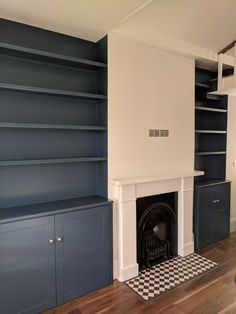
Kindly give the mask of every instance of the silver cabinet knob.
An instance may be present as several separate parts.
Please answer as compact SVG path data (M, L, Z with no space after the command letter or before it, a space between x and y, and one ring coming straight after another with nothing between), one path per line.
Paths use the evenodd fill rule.
M49 243L52 244L53 244L55 240L53 239L49 239Z
M61 237L57 237L57 241L60 242L64 241L63 240L63 238Z

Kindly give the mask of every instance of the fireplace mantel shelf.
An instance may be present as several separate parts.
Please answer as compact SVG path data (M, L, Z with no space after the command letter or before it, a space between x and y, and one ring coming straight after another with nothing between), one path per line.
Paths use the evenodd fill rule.
M167 180L171 180L175 179L191 177L200 176L204 175L204 172L202 171L193 171L189 172L176 173L168 174L163 174L151 176L146 176L129 178L115 179L111 179L110 182L113 185L120 186L125 185L142 183L149 182L160 181Z

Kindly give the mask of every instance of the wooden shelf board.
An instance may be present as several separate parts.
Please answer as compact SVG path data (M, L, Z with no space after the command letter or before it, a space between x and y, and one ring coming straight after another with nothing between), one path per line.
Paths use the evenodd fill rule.
M195 133L200 134L226 134L227 132L228 131L213 130L195 130Z
M107 64L101 62L89 60L84 59L71 56L68 56L47 51L44 51L16 45L0 42L0 52L5 54L34 60L39 61L46 62L55 63L59 65L63 65L77 67L88 70L95 71L107 68Z
M111 202L107 198L97 195L86 196L86 197L70 199L59 200L51 202L14 207L0 209L0 224L9 222L18 221L24 219L36 218L49 215L60 214L77 210L106 205Z
M53 89L43 88L39 87L27 86L12 84L0 83L0 89L12 90L17 91L33 93L47 94L52 95L56 95L70 97L84 98L91 99L99 99L97 100L107 99L106 95L95 94L91 93L86 93L73 91L63 90Z
M222 95L220 96L221 95L210 94L212 93L207 93L206 98L206 99L212 101L210 100L215 101L220 101L222 97Z
M227 113L227 110L223 109L213 108L207 107L203 107L197 106L196 105L195 110L204 111L214 112L221 113Z
M226 153L226 151L216 151L214 152L196 152L195 154L199 156L207 156L210 155L208 156L213 155L225 155Z
M80 157L76 158L57 158L43 159L23 160L16 160L4 161L0 161L0 166L11 166L30 165L49 164L55 164L62 163L60 164L68 163L87 162L96 162L105 161L108 159L105 157Z
M105 131L108 129L104 126L90 126L70 125L65 125L45 124L33 124L15 123L0 123L0 128L10 128L37 129L52 129L71 130L76 130L101 131Z
M204 83L198 82L196 82L195 85L196 87L205 88L209 89L210 87L210 85Z
M202 179L194 183L195 187L201 187L215 185L227 183L231 182L232 181L221 179Z

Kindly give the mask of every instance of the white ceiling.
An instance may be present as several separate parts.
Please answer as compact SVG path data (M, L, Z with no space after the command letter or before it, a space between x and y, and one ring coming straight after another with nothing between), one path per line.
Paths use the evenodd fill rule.
M156 37L156 42L160 39L162 35L175 39L177 44L178 40L209 49L217 52L236 39L236 0L0 0L0 17L9 19L79 37L94 41L96 41L112 30L117 32L130 34L144 30L143 35L140 33L144 40L148 40L147 35L149 33L152 40Z
M97 41L105 35L121 21L144 5L150 2L150 0L0 0L0 17L47 29L78 37L87 39L93 41Z
M121 24L116 29L116 31L124 33L126 32L131 33L131 29L146 29L146 34L149 30L153 34L154 30L156 35L161 34L212 50L218 52L232 41L236 39L236 0L153 0L153 1Z

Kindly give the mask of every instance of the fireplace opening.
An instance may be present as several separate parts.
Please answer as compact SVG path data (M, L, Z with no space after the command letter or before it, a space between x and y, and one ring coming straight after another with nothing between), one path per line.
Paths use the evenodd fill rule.
M141 198L137 199L137 259L140 270L151 267L161 262L169 259L177 255L177 206L178 202L177 197L177 192L175 193L169 193Z

